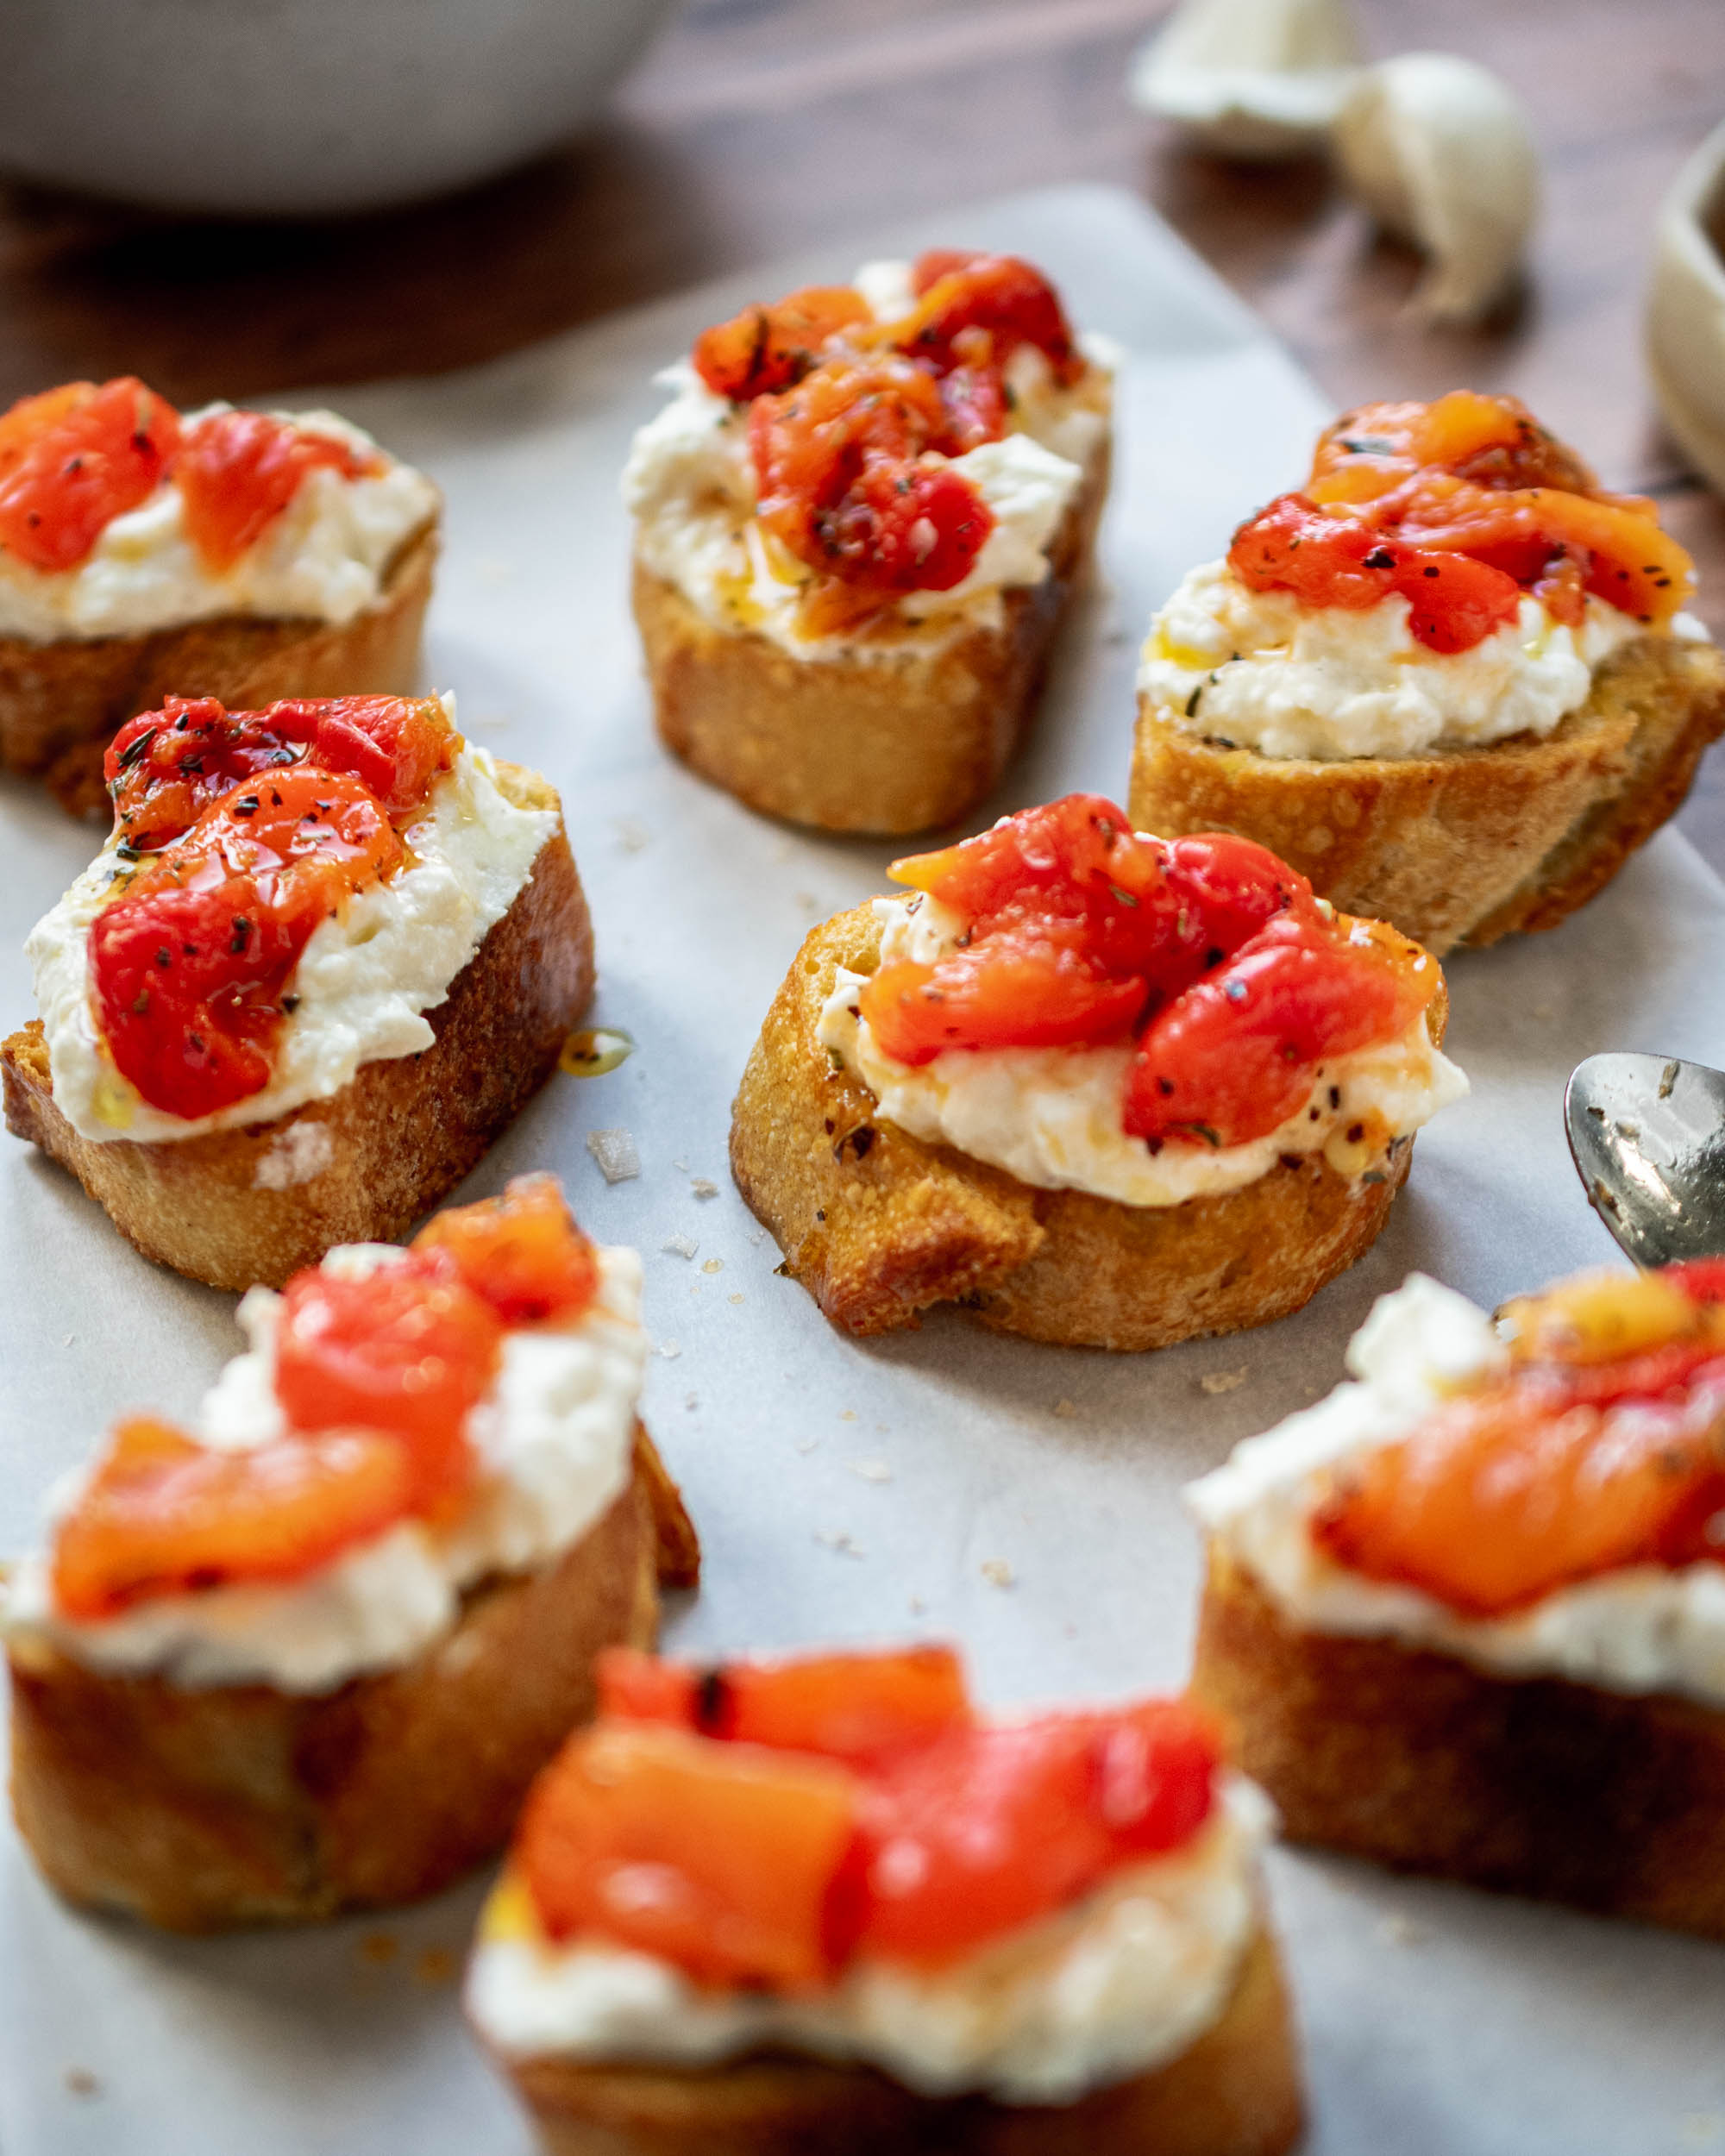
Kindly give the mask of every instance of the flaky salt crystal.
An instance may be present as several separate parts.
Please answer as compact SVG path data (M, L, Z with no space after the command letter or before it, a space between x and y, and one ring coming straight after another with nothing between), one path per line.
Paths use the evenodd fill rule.
M621 1127L591 1131L586 1138L586 1146L609 1185L639 1176L640 1159L633 1136L626 1128Z

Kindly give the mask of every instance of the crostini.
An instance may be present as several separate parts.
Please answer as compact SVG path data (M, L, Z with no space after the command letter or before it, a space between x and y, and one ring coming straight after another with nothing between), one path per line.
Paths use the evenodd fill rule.
M708 329L664 379L678 395L637 437L624 485L635 526L634 598L660 737L694 769L759 811L820 829L901 834L954 820L986 795L1005 767L1038 696L1054 634L1090 555L1108 479L1112 363L1101 341L1076 339L1055 292L1039 272L1013 258L938 250L916 262L867 265L852 286L808 288Z
M120 1424L103 1457L55 1493L47 1550L14 1570L3 1613L11 1681L11 1790L18 1825L42 1872L69 1899L180 1930L310 1919L433 1893L505 1842L530 1781L593 1704L593 1658L602 1646L652 1642L660 1578L692 1585L699 1556L687 1518L637 1416L645 1353L637 1254L595 1246L576 1228L551 1177L518 1179L503 1198L437 1215L410 1247L353 1245L240 1307L251 1348L224 1369L189 1432L140 1415Z
M1274 2156L1298 2138L1302 2096L1276 1954L1266 1922L1256 1858L1270 1814L1257 1790L1221 1769L1214 1727L1180 1700L993 1722L976 1714L950 1651L929 1647L696 1671L619 1650L600 1658L600 1719L568 1744L531 1791L505 1870L483 1915L466 1990L469 2018L520 2094L552 2156L878 2156L883 2152L962 2149L975 2156Z
M282 703L256 712L179 699L129 722L106 752L115 826L103 853L34 931L28 944L41 1016L0 1045L7 1126L70 1169L144 1254L217 1288L276 1285L338 1243L394 1238L452 1188L555 1068L561 1044L589 1000L595 975L591 924L554 789L536 774L492 760L457 732L448 701L377 698Z
M71 810L104 807L101 754L124 720L172 695L213 696L233 706L257 706L285 698L412 690L436 552L440 498L431 483L334 413L264 414L216 404L184 415L133 377L101 384L75 383L24 399L0 417L0 768L42 775Z
M1157 617L1143 652L1130 809L1138 823L1164 832L1231 829L1273 848L1338 906L1387 919L1435 952L1553 926L1597 893L1684 799L1703 749L1725 729L1725 661L1684 605L1695 584L1689 555L1661 527L1653 502L1603 492L1588 467L1512 398L1456 392L1433 402L1375 404L1346 414L1320 437L1309 479L1239 527L1226 560L1193 570Z
M1644 1275L1587 1274L1507 1307L1496 1325L1466 1300L1420 1275L1379 1303L1348 1351L1355 1381L1237 1451L1188 1493L1209 1546L1193 1689L1229 1722L1242 1764L1278 1804L1289 1835L1402 1867L1711 1935L1725 1936L1725 1264L1714 1262Z
M731 1151L737 1185L831 1321L856 1335L912 1326L928 1305L956 1301L989 1326L1051 1342L1141 1350L1262 1324L1293 1311L1371 1246L1408 1171L1413 1132L1467 1086L1440 1050L1447 1006L1440 970L1426 952L1384 924L1340 916L1265 849L1226 835L1163 841L1138 832L1107 800L1078 794L1012 816L957 847L894 862L891 874L913 890L837 916L808 937L768 1013L735 1100Z

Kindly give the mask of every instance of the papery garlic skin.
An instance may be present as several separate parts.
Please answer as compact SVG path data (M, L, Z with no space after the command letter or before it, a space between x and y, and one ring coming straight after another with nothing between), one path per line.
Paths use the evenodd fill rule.
M1647 355L1653 383L1666 427L1690 461L1716 488L1725 489L1725 262L1709 228L1725 171L1725 124L1720 125L1686 163L1659 207L1647 318Z
M1413 298L1415 310L1434 323L1480 319L1505 294L1519 266L1540 206L1539 160L1522 108L1504 84L1481 66L1454 55L1417 52L1402 55L1365 71L1357 80L1336 122L1333 146L1345 179L1382 225L1420 248L1430 258L1427 273Z
M1179 124L1203 146L1237 158L1270 159L1306 154L1322 143L1358 75L1364 51L1347 0L1184 0L1138 56L1128 85L1135 103Z

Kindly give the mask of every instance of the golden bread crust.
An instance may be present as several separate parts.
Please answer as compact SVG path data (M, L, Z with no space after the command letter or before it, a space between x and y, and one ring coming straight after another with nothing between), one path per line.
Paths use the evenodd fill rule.
M142 1254L218 1288L276 1285L340 1242L395 1239L459 1182L553 1071L564 1039L591 1000L594 977L593 933L586 901L561 820L521 892L428 1018L436 1040L421 1055L366 1062L341 1092L273 1120L169 1143L91 1142L76 1131L55 1106L41 1023L34 1020L0 1044L6 1126L72 1171ZM266 1158L293 1126L317 1125L328 1134L327 1166L289 1188L267 1188L258 1178ZM528 808L559 808L556 793L539 774L499 763L499 782L511 800Z
M866 904L812 931L769 1009L734 1101L730 1160L740 1192L785 1251L784 1270L806 1286L836 1326L864 1336L916 1325L919 1311L938 1302L958 1301L988 1326L1052 1343L1139 1351L1260 1325L1292 1313L1370 1248L1407 1173L1412 1144L1400 1144L1379 1182L1350 1183L1318 1155L1284 1160L1244 1189L1168 1207L1137 1207L1073 1190L1040 1190L950 1147L930 1144L878 1118L875 1098L852 1074L834 1069L816 1028L839 967L868 974L878 962L881 927ZM1441 988L1431 1015L1433 1036L1440 1040L1447 1004Z
M819 829L888 834L920 830L956 820L991 791L1016 746L1039 693L1053 640L1089 561L1107 485L1107 449L1099 452L1050 549L1051 573L1040 586L1006 592L1001 626L976 629L933 649L909 641L888 659L800 659L758 632L716 628L678 590L637 559L632 595L661 740L695 770L759 812Z
M654 1506L641 1453L652 1448L637 1426L637 1469L628 1486L590 1532L561 1557L534 1574L494 1578L468 1591L454 1631L401 1668L357 1677L328 1695L288 1695L267 1685L184 1689L154 1677L108 1676L34 1642L11 1648L11 1794L16 1822L45 1876L68 1899L182 1931L325 1919L342 1908L383 1906L437 1892L505 1842L530 1781L594 1705L593 1658L606 1644L652 1645L658 1619Z
M1414 1651L1391 1640L1307 1632L1288 1619L1244 1570L1213 1546L1202 1601L1192 1689L1231 1724L1238 1762L1276 1802L1289 1838L1348 1852L1391 1865L1688 1931L1725 1937L1725 1713L1672 1695L1628 1696L1553 1678L1514 1679L1487 1674L1450 1655Z
M1140 695L1128 809L1136 826L1166 835L1231 830L1261 842L1302 872L1340 909L1389 920L1440 956L1458 943L1486 945L1511 932L1550 929L1594 895L1683 801L1703 751L1725 728L1725 658L1711 645L1650 635L1622 648L1598 667L1590 700L1542 740L1522 735L1485 746L1406 759L1282 760L1215 744L1168 722Z
M1303 2105L1289 2008L1276 1948L1266 1931L1250 1946L1233 1991L1218 2021L1185 2052L1166 2065L1060 2107L1006 2105L980 2096L938 2100L919 2096L875 2071L775 2053L701 2070L580 2064L552 2057L501 2062L533 2115L546 2156L1279 2156L1299 2139Z
M436 518L406 537L385 574L380 599L346 624L228 616L143 634L40 643L0 636L0 768L41 775L72 814L107 812L101 756L114 732L135 712L159 706L168 694L215 696L232 709L255 709L285 698L410 692L417 680L423 616L430 596L438 545Z

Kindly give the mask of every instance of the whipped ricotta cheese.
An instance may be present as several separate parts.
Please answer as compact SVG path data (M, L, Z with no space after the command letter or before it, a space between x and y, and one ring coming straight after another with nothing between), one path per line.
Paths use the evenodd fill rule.
M1452 1655L1494 1673L1518 1677L1550 1676L1628 1694L1674 1692L1725 1706L1725 1567L1709 1562L1676 1570L1646 1564L1624 1567L1555 1591L1527 1608L1494 1619L1465 1617L1417 1589L1370 1579L1339 1565L1313 1542L1308 1524L1338 1467L1407 1435L1458 1386L1504 1367L1505 1352L1487 1315L1453 1291L1417 1273L1398 1291L1380 1300L1346 1352L1352 1377L1321 1402L1238 1446L1226 1463L1188 1488L1187 1504L1203 1528L1301 1628L1323 1633L1382 1637Z
M290 982L298 1003L277 1035L273 1077L265 1089L210 1116L186 1119L148 1106L113 1065L96 1025L88 978L88 934L124 868L114 838L32 932L26 945L45 1031L56 1104L75 1129L90 1140L163 1141L268 1120L341 1091L363 1063L424 1051L435 1039L424 1012L440 1003L491 927L505 914L558 824L555 810L521 808L505 797L488 753L468 744L432 787L424 811L403 833L410 857L392 878L356 893L344 909L319 924L306 943ZM260 1163L259 1180L277 1188L311 1179L318 1170L315 1140Z
M864 632L811 638L800 632L797 608L812 572L766 533L755 517L756 489L748 441L748 409L710 392L687 360L677 363L656 378L675 393L669 403L637 432L623 479L624 500L635 521L637 556L717 626L757 631L802 657L887 659L1001 620L1003 592L1040 584L1050 573L1047 548L1107 439L1115 349L1104 339L1084 339L1089 372L1077 385L1062 386L1038 348L1020 346L1005 369L1011 404L1007 434L949 461L977 489L996 521L965 579L949 591L906 592ZM908 263L866 264L856 280L880 321L895 321L912 309Z
M1324 1152L1338 1172L1354 1178L1382 1161L1383 1150L1348 1136L1367 1117L1381 1118L1391 1142L1411 1135L1436 1112L1469 1091L1464 1073L1432 1044L1423 1012L1408 1032L1389 1042L1329 1059L1318 1068L1309 1096L1287 1121L1264 1138L1230 1147L1170 1139L1156 1153L1121 1128L1121 1107L1131 1046L946 1051L924 1066L907 1066L883 1052L857 1005L867 976L840 968L819 1022L819 1038L875 1095L884 1119L927 1142L948 1144L1038 1188L1075 1188L1132 1206L1164 1206L1240 1188L1270 1171L1282 1155ZM931 964L954 947L964 923L936 899L894 897L873 901L882 926L881 963L900 957Z
M342 625L379 601L390 565L405 540L436 516L440 498L433 483L411 467L384 456L368 434L332 412L273 414L307 433L336 438L365 455L382 457L380 470L352 479L327 466L310 473L285 509L229 567L216 574L204 563L185 532L184 500L171 473L144 503L110 521L85 560L70 569L46 573L0 548L0 636L41 642L142 634L215 617L310 618ZM185 427L232 407L217 403L185 417Z
M1059 2104L1167 2063L1220 2018L1259 1920L1255 1858L1274 1821L1270 1805L1252 1783L1231 1777L1209 1821L1182 1849L1120 1871L1078 1905L1024 1927L937 1972L859 1957L830 1992L803 1997L706 1991L660 1959L594 1940L559 1947L538 1935L524 1890L505 1882L493 1904L516 1902L515 1921L484 1920L466 1993L469 2013L486 2040L508 2055L706 2065L770 2046L873 2065L930 2097L977 2090L1012 2104Z
M1536 599L1524 597L1517 619L1462 653L1437 654L1412 637L1408 599L1394 595L1363 611L1304 605L1291 592L1254 592L1221 561L1193 569L1156 617L1141 655L1138 686L1152 710L1184 732L1276 758L1332 760L1408 756L1484 745L1522 732L1544 737L1590 695L1594 670L1613 650L1647 632L1635 618L1591 596L1578 629L1557 623Z
M231 1585L153 1600L101 1621L72 1620L56 1608L47 1556L28 1556L14 1571L0 1624L10 1645L45 1639L88 1666L113 1674L152 1672L186 1689L261 1683L298 1695L327 1692L360 1674L403 1665L451 1630L465 1589L493 1575L529 1573L558 1557L600 1519L628 1482L647 1340L640 1322L642 1264L633 1250L601 1247L597 1299L574 1327L507 1332L496 1378L466 1423L480 1466L476 1492L461 1517L445 1528L403 1521L298 1582ZM238 1307L250 1348L226 1367L200 1407L194 1427L204 1443L240 1451L273 1440L284 1428L273 1385L279 1295L254 1288ZM329 1252L323 1269L352 1275L400 1262L405 1253L390 1245L348 1245ZM88 1470L76 1470L50 1493L51 1520L75 1505Z

